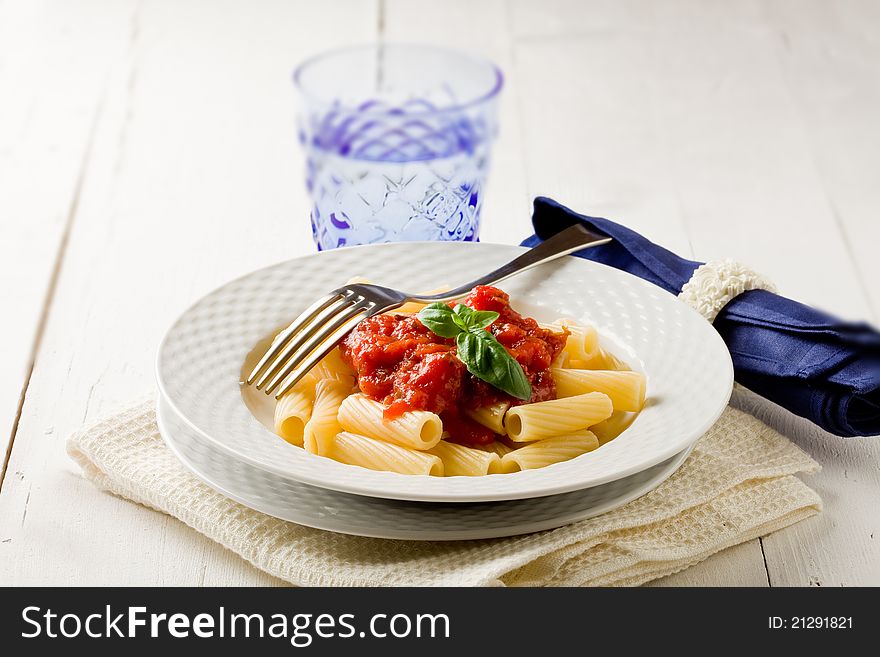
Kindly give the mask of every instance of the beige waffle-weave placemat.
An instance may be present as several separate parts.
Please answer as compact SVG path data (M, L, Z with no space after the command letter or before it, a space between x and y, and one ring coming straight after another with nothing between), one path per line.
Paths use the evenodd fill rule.
M231 550L266 572L297 585L361 586L366 585L638 585L688 567L725 548L765 535L815 514L822 508L818 495L793 475L817 471L818 465L788 439L750 415L730 407L700 441L681 468L653 492L607 514L554 530L508 538L460 542L413 542L354 537L297 525L254 511L218 493L191 474L166 447L158 431L152 402L144 402L121 412L69 438L68 450L89 480L103 489L173 516Z

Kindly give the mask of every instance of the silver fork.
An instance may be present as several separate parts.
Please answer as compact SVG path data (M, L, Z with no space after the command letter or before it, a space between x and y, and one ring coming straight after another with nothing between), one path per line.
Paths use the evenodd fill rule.
M410 301L429 303L452 300L464 296L476 286L496 283L523 271L587 247L609 243L611 238L592 233L579 223L564 230L497 269L473 281L449 291L432 295L411 294L373 284L352 284L337 288L311 305L279 334L247 378L245 383L270 394L281 386L276 395L276 400L288 392L312 367L341 341L359 322L368 317L395 309Z

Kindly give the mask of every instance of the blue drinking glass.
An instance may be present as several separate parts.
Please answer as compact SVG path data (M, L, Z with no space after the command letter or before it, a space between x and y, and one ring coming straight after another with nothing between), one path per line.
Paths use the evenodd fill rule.
M311 220L313 235L319 250L369 243L422 240L477 241L491 144L497 131L496 106L503 79L500 70L491 62L465 53L431 46L385 44L347 48L320 54L299 65L293 76L300 98L299 135L306 154L306 184L312 200Z

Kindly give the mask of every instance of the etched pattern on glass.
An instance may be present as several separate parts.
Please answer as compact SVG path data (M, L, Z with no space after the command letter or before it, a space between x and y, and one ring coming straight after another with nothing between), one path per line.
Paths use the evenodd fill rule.
M492 112L483 107L446 112L437 110L431 102L419 99L396 105L388 105L376 100L365 102L353 110L343 110L338 106L310 112L305 116L300 136L307 154L306 182L313 201L311 216L313 235L320 250L355 244L420 240L477 241L484 182L489 164L489 148L495 127Z

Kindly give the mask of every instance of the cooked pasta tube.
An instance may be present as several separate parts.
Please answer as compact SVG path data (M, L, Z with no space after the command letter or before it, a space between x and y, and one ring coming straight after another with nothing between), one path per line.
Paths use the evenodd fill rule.
M317 382L315 389L315 398L310 419L305 425L303 443L305 449L313 454L326 455L330 449L334 438L342 429L337 418L339 408L342 402L351 392L351 383L344 379L322 379Z
M341 380L346 379L349 383L349 387L353 386L354 382L355 372L343 359L339 348L335 347L315 365L311 372L317 379L330 379Z
M570 358L569 353L563 348L554 359L551 364L551 367L557 367L561 368L569 366Z
M514 449L503 442L497 440L487 445L483 445L478 448L487 451L497 454L500 458Z
M646 379L643 373L628 371L604 370L583 370L556 368L551 368L551 373L556 385L557 397L562 398L593 392L599 392L609 395L615 410L630 411L639 411L644 404L646 388Z
M445 476L478 476L497 473L501 473L501 457L494 452L471 448L442 440L427 452L438 456L443 462Z
M606 443L620 435L633 422L638 413L633 412L615 411L609 418L591 427L591 431L595 434L601 445Z
M327 456L343 463L359 466L373 470L398 472L404 474L444 476L444 464L440 457L426 452L406 448L402 446L349 432L343 431L335 436Z
M556 463L569 460L599 447L599 442L594 434L586 429L566 435L551 437L531 443L504 455L501 460L501 465L503 473L510 473L522 470L541 468Z
M506 432L503 425L504 416L510 406L510 403L502 401L489 406L466 410L465 414L478 423L490 429L495 433L504 435Z
M598 350L598 333L594 326L587 324L579 324L569 319L558 319L551 323L538 323L543 328L558 332L569 331L562 353L569 358L583 360L592 358Z
M306 424L311 416L315 392L315 379L309 373L292 389L279 399L276 404L274 414L274 432L292 444L300 446L303 444L304 430Z
M384 406L361 393L348 396L339 407L338 420L344 430L419 450L425 450L435 446L440 441L442 434L442 422L438 415L427 411L409 411L392 420L385 420L383 416Z
M603 350L603 354L604 362L608 365L607 369L619 371L631 371L631 367L625 362L620 359L610 352Z
M571 359L588 359L594 356L599 348L598 341L598 334L595 328L591 325L579 325L566 320L557 320L557 323L567 329L569 333L564 350L568 353Z
M613 411L611 399L604 393L594 392L575 396L512 407L507 413L504 421L508 437L514 442L530 442L553 436L565 435L578 430L585 429L609 417Z
M568 364L568 368L579 369L604 370L627 371L632 370L627 364L606 350L600 348L590 359L571 359Z

